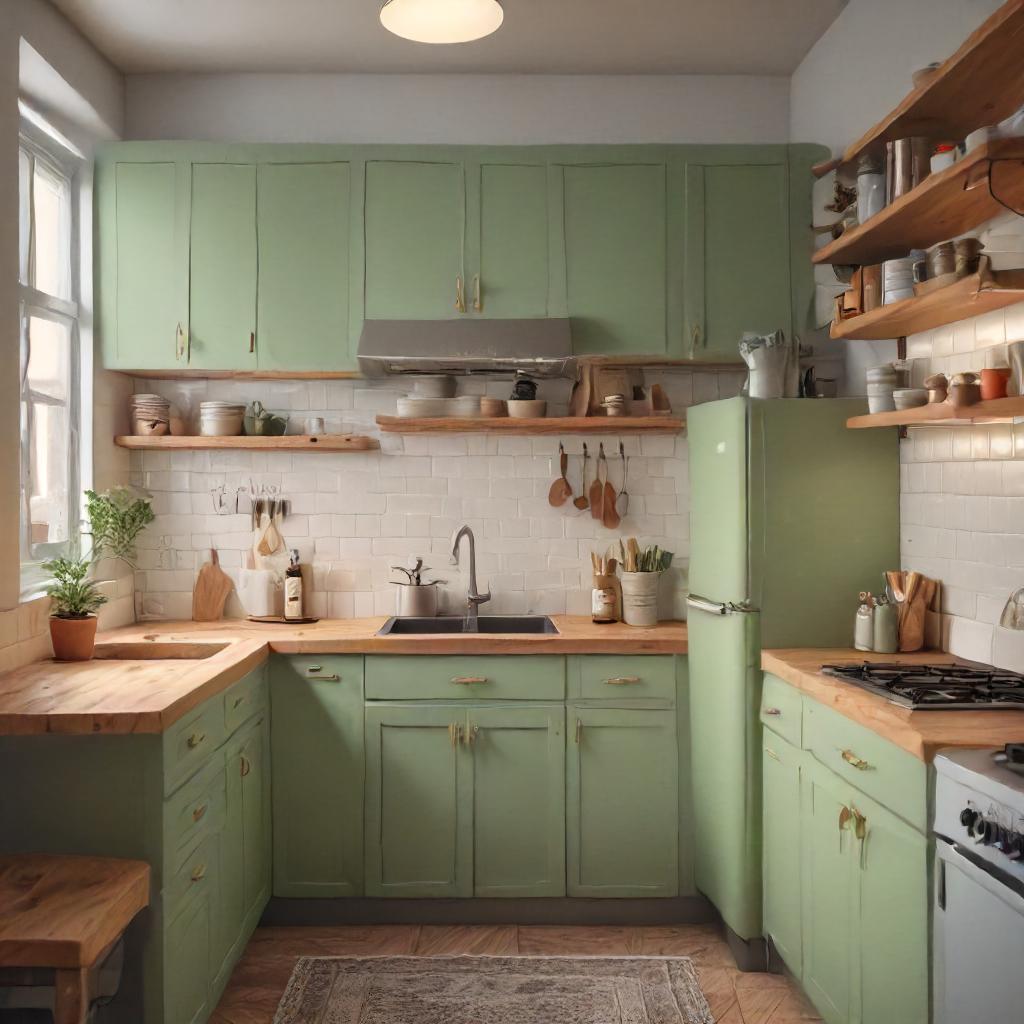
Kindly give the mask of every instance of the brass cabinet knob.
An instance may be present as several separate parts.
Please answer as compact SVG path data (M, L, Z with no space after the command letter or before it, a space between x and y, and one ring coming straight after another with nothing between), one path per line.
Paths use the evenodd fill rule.
M632 676L626 677L617 677L606 679L605 682L608 685L615 685L619 686L624 685L635 685L641 683L642 681L640 677Z
M206 864L199 864L192 871L190 878L193 883L199 882L206 874Z
M205 815L208 808L208 804L202 804L194 809L192 815L193 821L196 822L200 821Z
M841 752L842 760L856 769L862 771L870 769L871 765L866 761L856 755L853 751L846 749Z
M458 685L480 685L485 684L489 681L487 676L467 676L465 677L453 677L451 680L452 683Z
M194 733L188 737L187 743L188 749L194 749L200 745L205 739L205 733Z

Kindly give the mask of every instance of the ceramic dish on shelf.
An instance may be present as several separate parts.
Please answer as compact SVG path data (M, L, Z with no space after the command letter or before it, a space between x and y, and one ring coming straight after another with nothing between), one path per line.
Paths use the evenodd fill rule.
M546 416L546 400L535 399L531 400L523 400L509 399L508 404L508 415L512 418L525 419L542 418Z
M402 418L471 418L481 415L481 397L469 395L452 398L429 398L411 397L399 398L397 402L397 415Z
M507 400L489 397L482 397L480 400L480 413L482 417L490 418L509 417Z
M905 388L893 390L892 396L896 411L903 411L923 406L928 403L928 390L924 388Z

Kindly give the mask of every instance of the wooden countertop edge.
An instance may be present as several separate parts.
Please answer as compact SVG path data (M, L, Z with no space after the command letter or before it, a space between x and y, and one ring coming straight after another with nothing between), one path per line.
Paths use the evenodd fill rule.
M556 635L527 636L512 634L377 637L376 632L387 619L325 621L312 626L256 625L241 620L210 623L155 622L138 624L99 635L98 642L228 641L228 648L190 667L183 675L181 695L159 708L136 710L24 711L0 709L0 735L114 735L159 734L202 703L210 699L268 660L270 653L293 655L372 654L420 655L572 654L658 654L679 655L687 653L687 635L685 622L664 622L647 630L619 625L608 627L588 624L581 618L551 616L561 631ZM68 679L75 666L56 666L52 681L41 679L40 686L55 686ZM166 661L154 660L152 666L168 665ZM9 674L39 667L37 663ZM332 628L345 635L329 635Z
M994 747L1020 738L1024 733L1024 711L1003 710L911 711L894 704L882 697L821 673L816 666L832 663L875 661L908 663L955 663L961 660L944 651L926 651L905 655L875 655L850 649L786 649L762 651L761 667L834 711L874 732L929 764L943 747Z

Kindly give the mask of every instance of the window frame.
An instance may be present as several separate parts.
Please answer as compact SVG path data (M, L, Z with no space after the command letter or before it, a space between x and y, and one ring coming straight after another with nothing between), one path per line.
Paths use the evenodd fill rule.
M81 549L81 530L83 509L82 418L85 404L83 355L81 343L82 254L81 223L82 184L84 161L81 155L64 146L33 119L26 118L23 112L19 125L19 163L23 151L29 156L29 245L27 265L28 282L21 281L21 244L19 239L18 304L19 308L19 406L29 395L27 376L31 346L29 323L31 318L43 319L60 324L68 329L69 365L67 410L70 428L67 451L68 539L61 542L32 544L29 499L31 483L32 402L27 402L27 421L19 425L19 548L23 597L37 595L48 580L41 563L55 557L76 555ZM35 288L32 252L32 231L33 217L31 191L36 163L67 183L68 193L69 298L60 298ZM19 226L21 222L22 200L19 182Z

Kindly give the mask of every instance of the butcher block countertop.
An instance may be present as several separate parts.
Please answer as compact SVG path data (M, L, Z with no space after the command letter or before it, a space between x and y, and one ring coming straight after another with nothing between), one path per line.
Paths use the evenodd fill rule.
M860 663L867 661L909 664L933 664L956 663L961 660L943 652L926 651L909 654L874 654L845 648L831 649L766 649L762 653L762 668L848 718L868 728L924 761L931 762L938 751L945 747L999 747L1006 743L1024 740L1024 711L1002 710L911 711L849 683L821 674L820 667L824 664Z
M594 625L588 617L552 616L558 635L462 634L380 637L375 634L387 621L385 617L322 621L310 625L260 624L235 619L213 623L177 622L144 623L98 635L96 659L80 663L40 662L0 675L0 735L55 733L72 734L160 733L199 704L222 691L267 660L271 652L286 654L477 654L686 654L687 634L685 622L667 622L651 628L634 628L622 624ZM127 660L121 655L133 653L118 645L141 643L151 647L147 657Z

